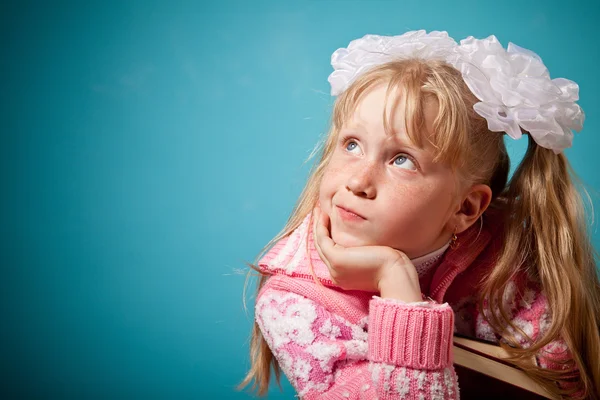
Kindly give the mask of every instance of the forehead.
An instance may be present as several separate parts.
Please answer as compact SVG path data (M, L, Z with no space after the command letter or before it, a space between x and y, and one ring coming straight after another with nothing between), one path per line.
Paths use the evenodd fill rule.
M350 113L345 125L350 128L355 127L363 127L369 130L383 130L388 135L396 135L407 136L420 142L422 138L429 138L433 131L433 124L438 112L438 107L436 99L430 96L422 100L422 110L418 110L419 105L409 104L408 112L406 106L406 92L396 86L387 94L388 84L380 84L364 94L358 101L353 112ZM409 124L421 127L415 132L410 132ZM412 115L405 114L412 111Z

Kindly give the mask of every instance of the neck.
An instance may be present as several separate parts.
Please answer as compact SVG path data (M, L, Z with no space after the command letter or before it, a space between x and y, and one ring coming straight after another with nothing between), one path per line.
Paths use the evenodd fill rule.
M433 268L438 265L444 253L447 249L449 247L449 243L446 244L440 248L422 256L412 259L411 260L420 278L423 276Z

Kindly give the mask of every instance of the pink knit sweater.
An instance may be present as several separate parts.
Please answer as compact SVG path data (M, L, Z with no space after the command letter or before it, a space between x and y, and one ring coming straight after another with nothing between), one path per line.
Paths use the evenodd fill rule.
M379 298L376 293L343 290L334 284L313 243L309 215L291 235L279 241L258 263L262 271L271 275L257 297L255 316L264 337L283 371L302 399L459 399L457 378L452 363L452 332L496 342L500 340L483 318L476 303L476 287L479 280L492 266L490 259L498 244L490 241L494 232L488 229L482 231L471 229L459 237L459 246L446 252L441 260L434 258L419 261L421 289L434 300L427 304L406 304L399 301ZM546 300L532 282L514 282L506 298L506 309L510 310L514 323L535 340L549 324ZM543 367L558 368L557 360L571 357L563 341L556 341L545 347L536 361ZM522 345L527 346L528 342L522 337Z

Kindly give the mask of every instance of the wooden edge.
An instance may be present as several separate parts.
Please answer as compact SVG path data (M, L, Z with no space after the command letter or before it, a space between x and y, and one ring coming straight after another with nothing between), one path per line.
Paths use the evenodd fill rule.
M455 344L459 345L462 347L470 348L475 350L478 352L487 354L496 358L502 359L510 357L509 355L501 346L493 344L461 337L457 337L455 336L453 340Z
M514 367L502 363L475 353L455 345L453 348L454 354L454 363L464 367L484 374L493 378L535 393L546 398L556 400L561 399L548 392L541 386L530 378L522 371Z

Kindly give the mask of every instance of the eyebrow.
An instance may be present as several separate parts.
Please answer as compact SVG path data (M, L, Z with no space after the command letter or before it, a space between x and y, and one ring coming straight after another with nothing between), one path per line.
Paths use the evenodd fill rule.
M346 122L342 125L342 129L344 128L351 129L356 128L360 128L364 129L366 128L365 125L359 122Z
M422 152L424 149L418 146L410 140L407 134L401 135L396 131L391 134L386 136L385 142L392 142L393 144L405 147L412 149L416 151ZM366 131L366 126L358 122L354 122L346 124L342 127L341 131L348 130L356 130L357 128Z

